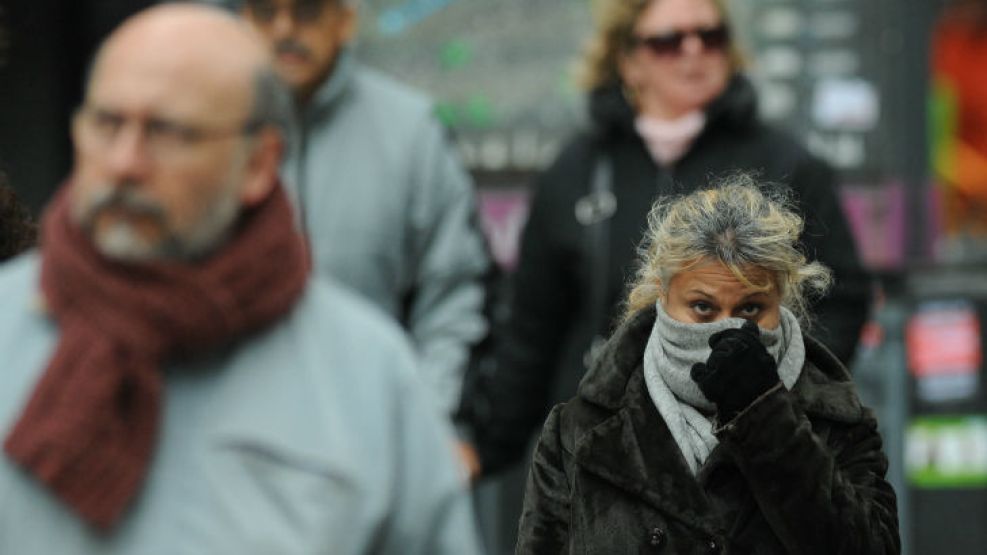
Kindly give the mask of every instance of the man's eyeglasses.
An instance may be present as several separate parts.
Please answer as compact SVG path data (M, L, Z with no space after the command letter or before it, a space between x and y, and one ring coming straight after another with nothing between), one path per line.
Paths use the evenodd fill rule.
M118 138L122 130L132 122L139 126L142 139L149 155L158 160L171 159L186 153L193 147L206 141L244 135L252 135L263 127L263 123L252 120L238 126L226 128L213 128L203 127L164 118L152 117L136 119L119 112L90 106L83 106L76 113L83 140L91 146L108 147Z
M688 36L698 36L705 51L721 51L726 49L730 42L730 32L726 25L722 24L714 27L708 27L689 30L680 30L647 36L633 37L632 46L644 46L657 56L672 56L681 54L683 45Z
M246 5L250 16L256 21L262 23L272 23L282 9L287 9L292 20L297 24L311 23L319 19L327 7L336 0L288 0L280 3L273 0L247 0Z

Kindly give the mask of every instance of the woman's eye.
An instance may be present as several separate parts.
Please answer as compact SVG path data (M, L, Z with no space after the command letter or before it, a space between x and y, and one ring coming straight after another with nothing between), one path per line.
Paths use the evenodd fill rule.
M710 315L713 311L713 307L707 303L701 301L692 303L691 307L697 314L704 315Z
M762 309L761 305L755 304L749 304L741 307L739 313L740 317L753 317L758 315Z

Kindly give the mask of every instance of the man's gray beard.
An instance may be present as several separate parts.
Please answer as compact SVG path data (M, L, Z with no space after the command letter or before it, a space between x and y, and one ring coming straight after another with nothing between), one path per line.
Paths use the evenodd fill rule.
M204 212L202 217L190 231L180 235L169 228L165 212L159 203L149 198L133 186L124 185L117 187L107 187L89 199L75 211L75 219L90 237L97 250L107 258L127 262L148 262L162 260L194 260L206 256L226 241L238 214L239 204L235 188L231 186L224 187L220 197ZM102 211L115 205L153 219L164 232L163 238L158 243L151 243L144 239L128 221L113 221L104 231L96 232L95 223Z

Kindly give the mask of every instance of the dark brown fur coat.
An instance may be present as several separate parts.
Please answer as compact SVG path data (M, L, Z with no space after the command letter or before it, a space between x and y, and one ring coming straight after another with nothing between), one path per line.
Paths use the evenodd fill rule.
M766 395L717 433L720 443L695 478L650 399L643 379L642 356L655 317L653 309L638 315L617 332L571 402L555 407L546 421L531 468L525 497L517 553L534 555L569 554L707 553L824 555L889 554L900 552L895 493L885 479L887 460L872 412L861 405L846 369L819 343L806 337L807 362L792 392L780 389Z

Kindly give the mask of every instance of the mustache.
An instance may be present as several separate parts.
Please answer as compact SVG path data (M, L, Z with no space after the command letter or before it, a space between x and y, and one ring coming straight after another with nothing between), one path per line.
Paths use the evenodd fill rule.
M311 59L312 53L305 45L292 38L287 38L281 40L276 43L274 48L276 56L277 55L289 54L301 57L307 60Z
M120 186L118 187L108 187L92 194L88 200L85 212L86 218L91 226L96 215L108 209L123 209L136 215L146 216L162 222L166 220L165 209L157 202L138 191L128 186Z

